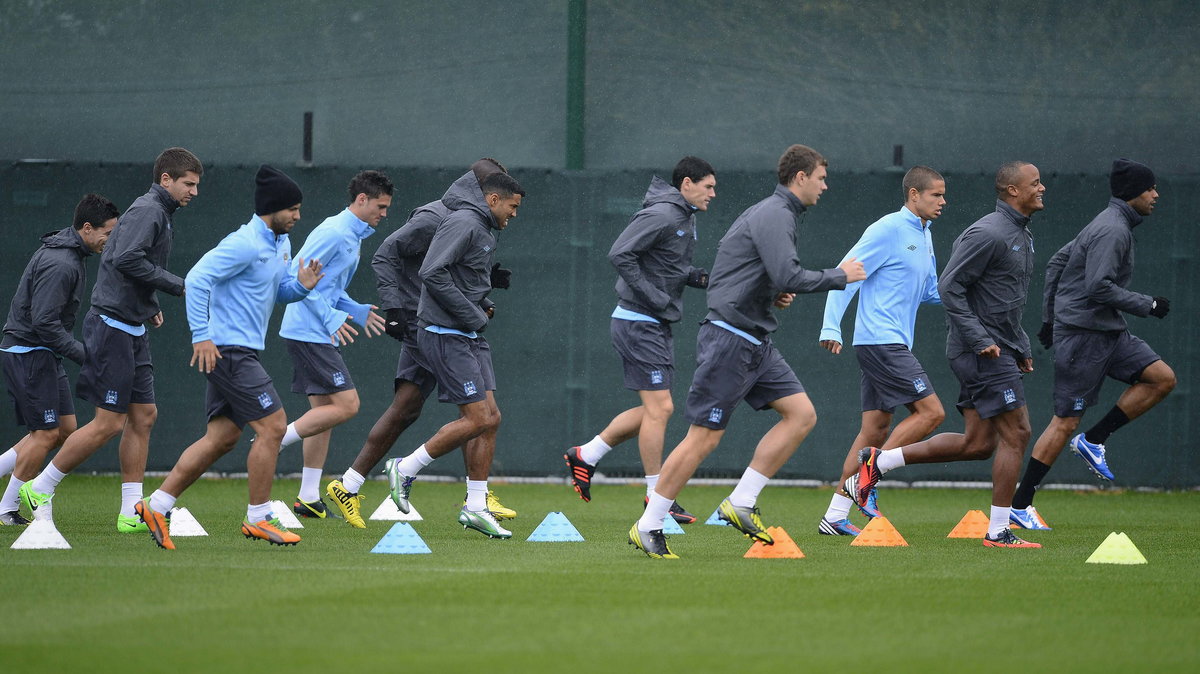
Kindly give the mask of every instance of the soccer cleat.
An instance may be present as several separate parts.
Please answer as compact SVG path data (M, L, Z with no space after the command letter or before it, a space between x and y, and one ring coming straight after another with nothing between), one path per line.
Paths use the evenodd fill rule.
M265 540L274 545L295 545L301 540L300 536L293 533L283 526L277 517L252 524L247 521L242 522L241 531L246 538Z
M492 538L506 539L511 538L512 532L500 526L492 514L488 510L478 511L470 511L465 506L459 511L458 522L466 528L473 529Z
M32 486L33 479L20 486L18 494L21 502L31 513L31 520L52 520L52 501L54 494L44 494L33 491Z
M1104 444L1100 443L1093 444L1087 440L1084 434L1079 434L1072 439L1069 445L1074 453L1082 458L1090 470L1098 477L1111 481L1115 478L1107 466L1105 458L1106 448Z
M175 547L169 536L169 521L167 517L151 508L148 497L134 504L134 509L140 519L146 526L156 544L160 547L174 551Z
M0 513L0 526L25 526L30 524L32 521L21 515L19 511L10 511L8 512Z
M493 491L488 490L486 498L487 509L495 519L500 520L516 519L517 512L503 505L495 495ZM467 504L465 499L462 504L464 508Z
M569 469L573 488L585 502L590 502L590 488L591 482L596 467L587 463L580 457L580 447L573 447L563 456Z
M118 533L128 533L145 532L150 531L148 527L137 515L129 516L118 514L117 519L116 526Z
M347 523L356 528L367 528L360 512L363 496L357 493L352 493L347 490L341 480L333 480L327 485L326 492L335 503Z
M669 510L669 513L675 521L680 524L690 524L695 522L697 518L681 506L675 501L673 501ZM648 496L644 498L643 510L648 506Z
M872 491L882 475L876 464L880 451L872 446L860 450L859 455L860 466L859 471L843 482L843 488L847 495L861 508L868 505Z
M407 514L411 511L409 500L411 489L415 476L408 476L399 472L400 458L394 458L386 460L384 471L388 478L391 498L401 512Z
M1028 530L1053 530L1045 522L1032 504L1025 509L1010 508L1010 524Z
M329 515L328 510L322 499L318 498L315 502L305 502L299 499L295 501L293 508L294 513L300 517L313 518L325 518Z
M1015 536L1010 529L1005 528L994 538L989 535L985 535L983 539L983 547L1012 548L1042 548L1041 544L1029 542L1021 539Z
M873 519L882 515L877 506L877 488L872 487L865 504L861 505L856 504L860 512L869 519Z
M628 533L628 543L634 545L636 549L643 551L649 557L655 559L679 559L679 556L671 551L666 541L666 537L661 528L647 532L641 532L637 527L636 521Z
M845 518L837 521L831 521L823 517L819 524L819 533L823 535L846 536L858 536L862 531Z
M727 497L718 507L718 517L740 531L749 538L758 540L768 545L774 545L774 539L768 532L762 522L759 509L755 507L742 507L734 506Z

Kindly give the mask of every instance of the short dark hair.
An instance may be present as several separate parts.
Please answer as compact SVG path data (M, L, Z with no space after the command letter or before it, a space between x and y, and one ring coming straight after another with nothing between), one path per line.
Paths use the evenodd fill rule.
M75 208L73 226L74 230L80 230L84 225L89 223L95 227L101 227L104 223L113 218L119 217L120 211L112 202L103 196L95 193L90 193L83 196Z
M358 173L350 182L348 188L349 198L352 203L356 199L358 194L364 194L370 199L376 199L386 194L390 197L393 193L394 187L392 182L386 174L375 170L365 170Z
M489 157L485 157L478 160L471 165L470 170L475 174L477 181L481 182L489 175L496 172L507 173L507 168L497 160Z
M715 176L715 172L712 166L706 161L700 158L688 155L682 158L676 165L673 172L671 183L674 188L679 189L684 178L690 178L693 182L697 182L710 175Z
M780 185L788 185L797 173L802 171L810 176L818 166L828 166L828 162L819 152L805 145L795 144L786 149L778 164L778 177Z
M930 188L934 182L941 181L945 182L943 176L935 170L929 167L921 165L911 167L903 178L902 187L905 201L907 200L910 190L916 189L918 193L922 192Z
M203 175L203 166L199 159L190 151L181 147L173 147L162 151L155 161L153 182L157 184L164 173L174 180L181 178L188 172L193 172L198 176Z
M998 196L1004 195L1008 186L1013 185L1020 173L1021 168L1031 163L1020 160L1015 160L1004 163L1000 166L996 174L995 183L995 189Z
M519 182L507 173L493 173L480 182L480 186L482 191L485 196L489 194L496 194L505 200L515 195L525 196L525 192Z

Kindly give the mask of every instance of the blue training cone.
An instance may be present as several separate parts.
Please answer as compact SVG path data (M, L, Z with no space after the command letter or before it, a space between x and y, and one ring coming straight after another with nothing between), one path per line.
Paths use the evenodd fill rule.
M537 542L581 542L586 540L562 512L550 512L526 540Z
M428 554L432 551L408 522L396 522L370 552L374 553L397 554Z
M678 522L669 514L663 519L663 534L684 534L685 532Z
M707 525L727 526L727 522L719 518L719 505L705 522L706 526Z

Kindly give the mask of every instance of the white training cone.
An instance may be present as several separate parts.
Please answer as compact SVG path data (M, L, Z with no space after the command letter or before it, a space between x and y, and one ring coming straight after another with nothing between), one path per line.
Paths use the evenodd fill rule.
M383 501L368 519L373 520L398 521L420 521L423 519L415 507L410 504L410 512L406 514L401 512L389 496L383 499Z
M177 507L172 509L170 517L169 530L170 537L183 537L206 536L208 535L206 531L186 507Z
M272 515L280 521L283 526L290 529L303 528L303 525L292 511L291 508L282 501L274 500L270 502L272 510Z
M52 519L35 520L35 521L27 526L24 532L10 545L11 549L71 549L70 545L57 529Z

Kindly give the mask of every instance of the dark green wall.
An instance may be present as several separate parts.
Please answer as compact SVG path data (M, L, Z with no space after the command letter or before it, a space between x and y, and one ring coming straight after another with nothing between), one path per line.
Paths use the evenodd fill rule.
M514 270L513 288L492 293L499 311L487 334L494 347L502 420L495 472L499 475L563 475L561 451L590 438L636 398L621 385L621 367L607 336L615 276L604 255L639 204L652 172L513 170L529 192L518 217L501 236L498 259ZM1175 368L1181 383L1171 398L1110 440L1110 461L1120 484L1180 487L1200 484L1200 464L1188 443L1198 406L1191 396L1197 350L1196 212L1200 209L1200 178L1163 176L1158 210L1138 230L1136 290L1172 298L1172 314L1165 320L1131 318L1131 326ZM0 166L0 290L8 297L41 232L68 225L75 201L86 191L100 191L124 208L149 187L149 165L60 164ZM820 417L816 430L782 472L788 477L833 480L858 426L858 370L852 354L834 357L816 346L824 296L808 296L784 312L776 341L810 392ZM161 414L152 441L151 470L167 470L185 446L203 432L203 376L186 368L191 345L181 299L164 297L165 326L152 334ZM898 173L845 174L834 170L827 193L799 227L800 259L810 268L833 265L869 223L901 205ZM176 243L170 267L181 275L210 247L251 215L254 166L217 165L207 169L197 199L176 215ZM360 416L334 432L328 470L341 472L359 449L369 427L389 402L398 343L384 337L358 341L343 350L362 397ZM1106 177L1046 172L1046 210L1035 217L1036 254L1040 265L1106 204ZM773 190L772 172L718 172L717 200L698 219L700 238L695 263L710 267L718 239L739 212ZM953 238L967 225L993 208L991 174L947 173L949 206L933 228L940 264L945 264ZM293 233L294 251L321 220L344 207L343 188L356 169L289 169L305 191L303 218ZM397 185L396 208L364 246L365 258L416 206L438 197L462 171L389 168ZM742 405L722 445L702 468L704 476L739 475L759 437L773 423L773 412L757 413ZM944 322L939 306L921 309L914 349L931 374L943 401L951 405L958 391L944 358ZM703 294L691 289L685 297L685 319L676 329L678 376L674 394L680 410L693 369L696 322L703 314ZM276 330L281 312L276 312L264 357L293 419L308 406L303 397L288 393L291 369ZM1050 417L1050 355L1035 347L1036 370L1026 381L1035 436ZM989 467L976 463L912 467L905 471L905 480L988 480ZM408 453L456 413L452 407L431 401L423 418L398 441L396 453ZM632 442L607 457L601 471L618 475L641 474ZM1051 475L1051 481L1091 482L1079 461L1066 455ZM358 299L374 298L374 278L365 260L349 292ZM1024 326L1033 334L1039 325L1040 278L1036 278ZM111 471L116 467L115 442L91 460L84 469ZM243 471L247 439L215 468L232 472ZM0 444L15 442L20 433L7 412L0 413ZM434 464L434 473L462 474L461 461L454 454ZM280 471L299 470L299 448L284 453ZM686 426L676 418L668 429L668 448L681 439ZM1122 387L1111 381L1102 394L1101 409L1109 407ZM944 429L961 430L961 419L951 410ZM90 419L91 411L81 405L80 420Z

